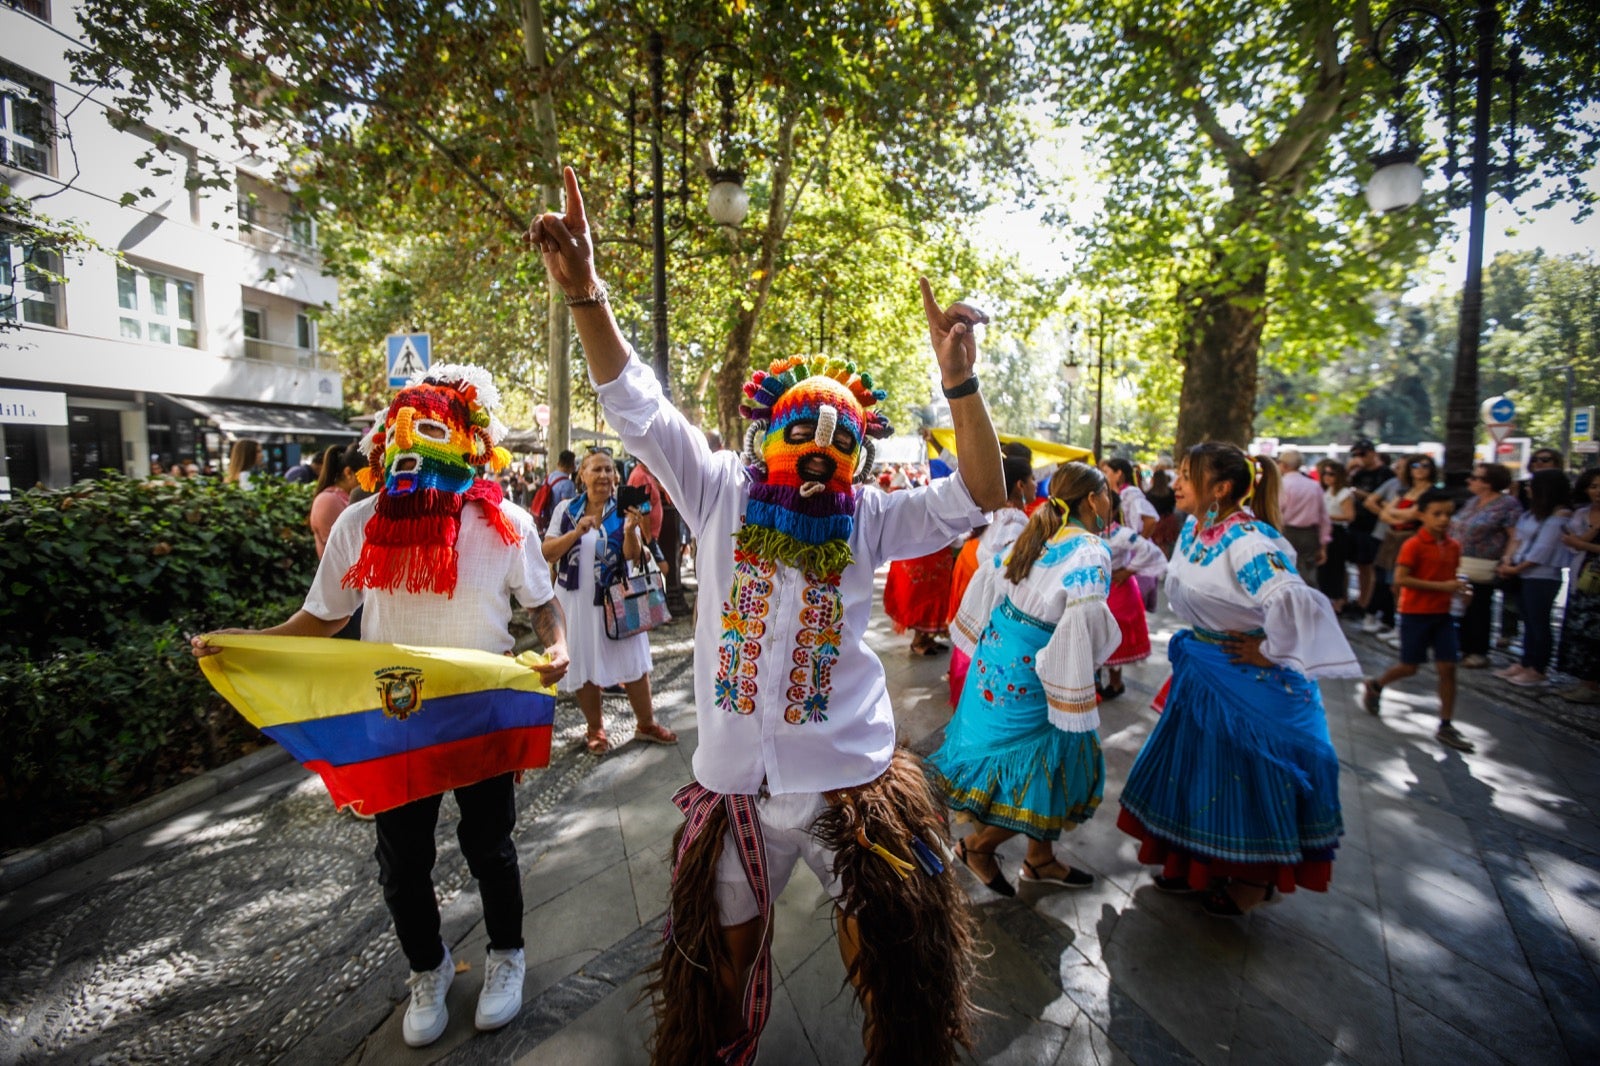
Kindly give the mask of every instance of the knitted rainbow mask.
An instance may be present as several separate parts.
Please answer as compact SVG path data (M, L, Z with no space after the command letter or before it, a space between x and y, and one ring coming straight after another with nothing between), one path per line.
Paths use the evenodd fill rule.
M768 371L757 371L743 389L748 400L740 412L753 422L747 434L745 455L754 479L739 542L742 549L824 575L838 575L851 560L848 542L853 526L856 482L873 467L871 439L889 436L893 430L882 414L872 409L885 394L872 388L871 376L857 373L853 363L795 357L772 363Z
M509 463L509 453L495 444L505 430L491 414L499 398L488 373L479 367L441 366L414 380L393 399L381 428L376 427L363 442L370 464L357 475L363 487L372 492L381 483L373 516L367 522L361 556L343 577L344 586L380 589L453 595L457 580L457 540L462 509L467 502L480 501L484 518L508 545L520 542L520 536L499 509L504 495L497 482L478 476L485 467L497 472Z

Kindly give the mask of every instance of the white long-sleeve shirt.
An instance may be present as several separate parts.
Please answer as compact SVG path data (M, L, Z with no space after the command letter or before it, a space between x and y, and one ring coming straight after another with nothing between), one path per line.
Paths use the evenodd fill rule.
M734 538L743 522L752 479L735 452L710 453L705 440L664 397L650 367L632 357L619 378L595 388L607 418L629 448L658 477L697 539L696 564L701 599L696 626L694 671L700 741L693 762L696 779L708 789L724 794L755 794L765 782L770 793L815 792L854 787L875 779L888 768L897 737L883 666L864 642L874 604L874 569L884 562L927 555L983 521L959 473L928 486L890 493L858 491L850 545L854 560L833 586L784 565L736 554Z
M1312 678L1362 677L1362 672L1326 597L1307 586L1296 570L1293 551L1279 532L1243 510L1201 533L1196 518L1188 518L1171 557L1165 587L1172 610L1185 622L1216 633L1262 631L1266 634L1260 651L1268 660Z
M951 631L955 646L973 657L994 612L1004 603L1054 629L1047 643L1038 650L1033 666L1044 691L1050 723L1067 732L1085 732L1098 729L1099 719L1095 683L1095 669L1114 654L1122 638L1120 627L1107 605L1112 569L1110 550L1097 536L1065 525L1047 544L1020 584L1005 578L1005 554L982 561L963 600Z

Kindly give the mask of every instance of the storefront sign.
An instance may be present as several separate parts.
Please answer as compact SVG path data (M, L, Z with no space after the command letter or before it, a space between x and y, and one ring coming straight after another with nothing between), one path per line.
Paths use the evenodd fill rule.
M42 426L64 426L68 425L66 393L11 389L0 389L0 423Z

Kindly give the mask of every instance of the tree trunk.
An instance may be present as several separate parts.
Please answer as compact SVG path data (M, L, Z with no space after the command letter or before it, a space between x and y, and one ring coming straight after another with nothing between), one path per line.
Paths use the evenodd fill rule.
M535 74L538 89L535 101L535 120L539 135L540 157L538 162L547 175L543 190L543 210L561 211L563 187L561 161L540 0L520 0L520 16L524 39L524 62ZM546 316L548 366L545 398L550 412L547 434L546 468L553 471L556 455L568 447L570 434L570 320L563 293L551 280L544 295ZM529 254L538 255L538 249L530 249Z
M788 200L788 189L794 166L794 135L799 109L790 108L782 123L774 156L770 203L755 273L756 280L748 308L741 307L734 326L726 340L721 365L717 373L717 422L725 443L736 448L742 446L743 424L738 410L743 398L743 386L749 376L753 341L775 278L778 255L792 210Z
M1180 342L1180 356L1185 366L1180 402L1176 446L1179 453L1196 444L1208 441L1226 441L1246 447L1253 436L1253 421L1258 382L1258 356L1266 314L1267 264L1261 263L1236 286L1223 293L1208 285L1180 292L1180 299L1189 304L1188 325Z

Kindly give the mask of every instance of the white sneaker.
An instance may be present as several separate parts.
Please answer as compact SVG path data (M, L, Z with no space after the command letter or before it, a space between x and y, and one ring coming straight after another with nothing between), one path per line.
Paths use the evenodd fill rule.
M1401 642L1401 638L1399 632L1395 629L1391 629L1379 634L1380 640L1389 645L1398 648Z
M440 967L424 972L413 971L407 981L411 989L411 997L403 1021L403 1039L409 1047L422 1047L431 1044L441 1036L448 1024L447 993L455 974L454 963L447 946Z
M1380 626L1379 620L1376 615L1368 614L1362 621L1360 627L1361 632L1370 634L1375 633L1379 630Z
M481 1031L495 1030L509 1023L519 1012L523 1002L525 970L525 956L522 948L506 952L489 950L482 988L475 1013L475 1027Z

